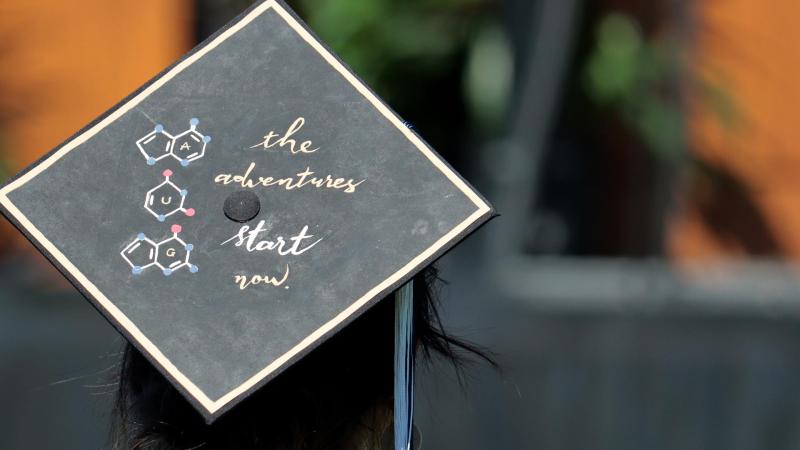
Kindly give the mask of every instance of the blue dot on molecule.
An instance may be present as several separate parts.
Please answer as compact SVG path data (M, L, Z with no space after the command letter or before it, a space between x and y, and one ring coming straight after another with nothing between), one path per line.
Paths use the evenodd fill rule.
M185 250L188 251L192 251L193 249L193 244L188 244L185 246Z
M145 234L144 233L140 233L137 235L137 239L141 241L145 240L146 238Z
M189 161L187 160L181 160L181 163L180 161L181 166L185 167L189 165Z
M190 272L193 273L197 273L199 269L198 268L197 266L193 265L191 266L190 267Z
M204 136L203 138L203 142L207 144L208 143L211 141L211 137L209 136Z
M184 189L180 191L180 195L183 197L187 196L188 195L188 191Z
M164 222L166 218L164 215L160 215L159 214L158 219L160 222Z
M152 157L148 157L147 162L148 165L152 165L151 166L156 164L156 162L155 158Z
M170 276L172 274L172 270L168 268L164 268L166 269L163 269L163 274L166 276Z
M192 118L190 121L190 125L193 126L197 126L199 123L199 119L195 118Z
M142 268L138 266L134 266L132 269L132 273L136 275L141 274L143 270Z
M164 128L163 125L159 124L158 123L155 127L155 131L158 133L159 133L163 132Z

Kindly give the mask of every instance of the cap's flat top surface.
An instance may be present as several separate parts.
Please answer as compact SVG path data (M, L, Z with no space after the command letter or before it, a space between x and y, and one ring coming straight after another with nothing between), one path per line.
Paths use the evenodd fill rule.
M0 190L4 211L171 380L210 419L289 365L490 217L491 208L361 83L281 5L270 0L258 6L93 125ZM259 198L260 210L255 218L242 225L225 216L223 205L231 193L249 190Z

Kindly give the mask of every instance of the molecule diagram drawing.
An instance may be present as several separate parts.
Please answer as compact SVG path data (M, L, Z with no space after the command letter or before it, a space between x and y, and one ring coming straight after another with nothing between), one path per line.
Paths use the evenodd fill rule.
M130 267L134 277L153 267L160 269L164 276L168 276L185 267L191 273L198 273L198 267L189 261L194 245L186 243L179 235L183 228L178 224L173 224L170 229L172 236L158 241L151 239L144 233L140 233L121 250L120 254ZM174 136L166 131L162 125L156 125L152 131L137 141L136 145L147 160L147 164L152 166L162 159L171 157L179 161L184 167L205 155L206 147L211 138L197 130L200 121L194 117L190 122L190 128L184 132ZM160 222L165 222L168 217L181 213L186 217L193 217L196 213L195 209L187 207L188 190L180 187L172 181L173 171L166 168L162 173L164 180L145 193L144 209Z
M187 166L192 162L201 158L205 155L207 145L211 141L211 137L198 131L199 119L193 117L190 121L190 128L184 132L174 136L166 131L163 125L156 125L152 131L137 141L136 145L146 160L148 165L154 165L159 161L170 156L179 161L182 166Z
M137 237L121 251L121 256L131 266L132 274L137 275L151 267L158 267L166 277L177 271L184 267L188 268L189 272L198 273L198 267L190 263L190 256L194 245L185 243L178 235L183 230L181 226L176 224L171 226L172 237L156 242L147 237L144 233L139 233Z
M169 217L176 213L181 212L188 217L193 217L196 211L192 208L185 208L185 204L188 191L180 188L169 179L174 173L168 169L161 173L166 179L154 188L147 192L144 207L149 212L161 222L163 222Z

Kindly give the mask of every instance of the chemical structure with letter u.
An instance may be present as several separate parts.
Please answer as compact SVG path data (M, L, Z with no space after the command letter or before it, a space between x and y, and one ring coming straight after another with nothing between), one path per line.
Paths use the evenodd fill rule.
M151 267L158 267L165 276L169 276L174 272L186 266L191 273L198 273L198 267L190 263L189 259L194 246L183 241L178 235L182 231L182 227L176 224L171 226L172 236L155 243L143 233L139 233L137 237L121 251L121 256L131 266L132 274L137 275Z
M165 221L167 217L180 212L184 213L187 217L191 217L195 215L195 209L185 207L188 190L179 188L170 178L174 173L168 169L161 173L166 179L161 183L147 192L144 207L149 212L161 222Z

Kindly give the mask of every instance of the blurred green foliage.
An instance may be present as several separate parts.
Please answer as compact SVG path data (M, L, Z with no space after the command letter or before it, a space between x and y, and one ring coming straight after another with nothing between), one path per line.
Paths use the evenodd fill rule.
M668 38L656 39L645 39L636 21L629 16L619 13L610 13L601 19L596 29L595 44L584 71L584 85L590 98L598 104L615 110L623 121L639 136L647 147L663 158L674 159L684 154L686 146L683 112L676 83L684 71L684 65L680 59L678 43Z
M503 123L508 111L510 97L513 85L514 61L509 41L505 32L499 25L490 24L483 27L475 36L471 43L464 75L464 93L474 122L481 130L489 133L503 131Z
M474 21L480 19L474 13L486 0L405 0L401 2L390 0L299 0L310 26L369 83L379 84L382 78L398 64L413 64L422 72L434 72L442 69L446 59L465 45Z
M503 114L511 77L510 51L493 14L485 14L497 4L491 0L298 0L294 2L313 30L372 87L391 104L401 106L412 97L418 102L423 100L420 96L430 94L425 92L409 92L422 84L435 84L435 80L452 84L457 83L456 90L464 94L464 102L472 108L473 116L479 123L492 124ZM398 79L404 76L426 81L407 82Z
M718 124L732 133L741 125L741 117L733 95L725 86L723 74L700 73L691 69L682 57L682 44L673 33L647 39L635 19L627 15L614 12L603 16L596 29L594 46L584 70L584 86L590 98L599 105L613 109L620 117L642 140L644 144L658 156L670 160L674 160L686 154L687 144L685 129L685 105L681 97L681 91L688 88L704 106L709 108Z

